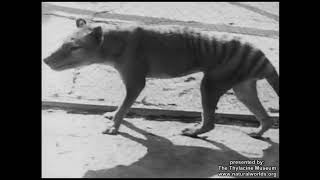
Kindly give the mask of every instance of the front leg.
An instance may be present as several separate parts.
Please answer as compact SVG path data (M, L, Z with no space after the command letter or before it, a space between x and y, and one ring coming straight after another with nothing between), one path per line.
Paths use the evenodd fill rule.
M113 118L112 117L113 122L112 126L108 127L107 128L103 133L104 134L117 134L119 128L121 124L123 118L126 114L129 109L135 101L138 96L143 89L145 85L145 78L141 76L133 75L123 80L126 87L126 95L122 103L115 112Z

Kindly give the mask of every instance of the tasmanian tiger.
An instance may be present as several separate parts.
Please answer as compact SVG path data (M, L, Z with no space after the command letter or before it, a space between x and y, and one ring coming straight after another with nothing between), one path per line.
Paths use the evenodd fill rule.
M117 134L118 130L125 115L138 96L145 86L146 77L161 78L169 78L182 76L198 72L203 72L204 76L202 80L200 89L203 112L200 126L191 128L187 128L182 131L183 135L195 137L199 134L205 133L213 129L215 125L215 120L214 115L217 104L221 96L228 90L233 88L236 96L256 117L260 121L260 126L258 131L249 135L256 138L261 137L274 123L265 110L258 98L256 84L257 80L266 78L279 97L279 77L274 67L262 51L248 44L235 39L226 41L215 38L209 38L199 33L185 30L179 31L162 32L139 27L128 29L113 29L103 30L101 26L96 27L80 28L65 41L60 48L44 59L44 62L54 70L58 71L93 64L105 64L113 66L120 74L126 89L126 95L122 103L115 112L113 118L113 125L107 128L103 133L108 134ZM110 115L107 112L105 116Z

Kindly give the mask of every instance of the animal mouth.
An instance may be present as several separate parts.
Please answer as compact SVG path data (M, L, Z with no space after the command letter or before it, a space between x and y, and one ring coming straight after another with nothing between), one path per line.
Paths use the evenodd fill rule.
M68 69L74 68L76 63L74 62L70 62L68 63L60 64L52 66L51 65L51 69L55 70L56 71L60 71Z

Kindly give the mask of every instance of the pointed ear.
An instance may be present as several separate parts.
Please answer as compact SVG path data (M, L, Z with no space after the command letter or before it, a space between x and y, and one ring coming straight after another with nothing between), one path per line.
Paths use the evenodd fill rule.
M91 34L98 42L101 42L103 34L103 32L101 26L100 26L93 28Z
M77 28L81 28L85 26L86 25L86 21L84 19L80 18L78 19L76 19L76 24Z

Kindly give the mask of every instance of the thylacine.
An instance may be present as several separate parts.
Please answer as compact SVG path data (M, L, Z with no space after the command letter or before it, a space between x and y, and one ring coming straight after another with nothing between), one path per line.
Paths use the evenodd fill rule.
M256 84L257 80L266 78L279 97L279 77L274 67L266 57L263 52L248 44L235 40L224 41L213 38L207 38L198 33L185 31L160 32L139 27L129 30L125 29L103 30L100 26L89 28L81 28L67 39L61 47L44 60L52 69L58 71L93 64L105 64L112 65L120 74L126 89L126 95L122 103L115 112L113 118L113 125L107 128L103 133L110 134L116 134L123 118L142 90L145 86L146 77L163 78L177 77L197 72L203 72L204 76L201 82L200 90L203 110L202 117L202 122L199 128L188 128L182 131L183 135L194 136L207 132L213 129L215 124L214 114L218 102L221 96L228 90L232 88L240 101L244 103L260 122L260 128L258 132L250 134L253 137L261 137L274 123L267 113L259 100L257 93Z

